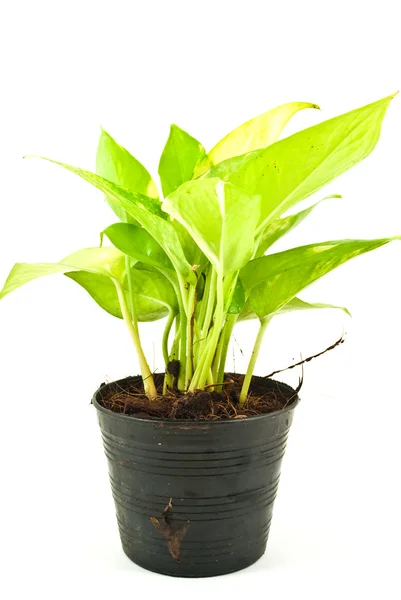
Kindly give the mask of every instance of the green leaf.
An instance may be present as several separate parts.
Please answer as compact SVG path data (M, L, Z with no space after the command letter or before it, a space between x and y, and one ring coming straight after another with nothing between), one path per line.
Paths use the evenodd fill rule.
M149 300L162 306L167 309L171 309L175 312L178 312L178 302L177 297L172 286L165 276L160 273L160 272L152 270L140 270L134 269L132 273L132 282L135 298L140 298L144 300Z
M79 176L103 192L117 202L121 207L144 227L149 233L160 245L166 253L175 267L185 279L196 285L196 277L191 266L187 261L177 235L172 224L160 216L166 217L165 213L162 213L158 202L140 194L135 194L91 172L56 161L42 157L48 161L63 167Z
M122 318L120 306L115 286L112 280L108 276L82 271L74 271L69 273L65 273L66 276L75 281L89 293L90 295L100 307L113 316L118 318ZM128 293L128 289L124 290Z
M262 318L277 311L285 305L300 291L324 275L352 258L380 247L395 239L401 239L401 235L393 238L385 238L374 240L349 240L331 241L304 246L258 258L251 261L241 270L240 276L249 299L251 307L258 317Z
M127 255L152 266L165 270L173 270L173 266L170 260L162 248L150 234L143 228L134 224L124 223L116 223L106 228L103 233L108 237L112 244L122 252Z
M275 313L275 316L298 310L330 309L338 309L343 311L349 316L351 316L350 312L344 307L330 304L320 303L309 303L304 301L297 297L294 297L286 304ZM241 321L259 318L252 309L249 301L247 301L242 311L238 320Z
M161 207L184 226L218 272L223 276L238 270L248 262L254 252L254 236L259 213L259 197L251 198L239 188L216 179L203 179L185 183L168 197L164 201Z
M277 315L283 314L294 311L303 310L326 309L336 309L341 310L351 317L349 310L347 308L335 305L323 303L311 303L304 301L297 297L294 297L285 305L277 311Z
M144 166L138 161L124 148L117 143L107 132L102 129L96 156L96 171L98 175L132 192L143 194L157 200L158 196L158 191L150 175ZM112 198L106 195L106 199L113 210L122 221L126 221L126 214L119 204L115 202Z
M368 156L375 146L379 138L383 118L393 95L381 100L299 132L263 149L224 161L208 172L207 177L217 177L235 184L251 195L260 194L262 198L259 231L263 230L267 224L301 201Z
M331 195L324 198L310 207L292 215L274 220L265 228L260 237L257 251L255 256L259 257L265 254L266 250L272 246L275 242L296 227L321 203L329 199L338 198L342 197L339 195Z
M190 180L194 173L195 168L205 156L205 150L201 143L187 133L176 125L171 125L170 133L168 139L161 156L158 170L164 196L168 196L172 192L176 190L181 184Z
M215 165L225 160L245 153L263 148L277 141L282 131L292 116L302 109L311 108L320 108L315 104L300 102L292 102L277 107L259 116L248 121L234 130L216 144L195 170L195 176L198 177Z
M117 249L109 247L103 247L101 248L90 248L81 250L68 256L58 263L38 263L34 264L24 263L17 263L11 271L0 294L0 299L25 284L33 280L42 276L58 273L66 273L80 270L96 274L119 279L123 277L125 266L125 262L124 255L120 253Z
M246 301L245 292L241 280L237 279L236 285L234 291L229 308L228 309L228 314L240 314L244 309Z

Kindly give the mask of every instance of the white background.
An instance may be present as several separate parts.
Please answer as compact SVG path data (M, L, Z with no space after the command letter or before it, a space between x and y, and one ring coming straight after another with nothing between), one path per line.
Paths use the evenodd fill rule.
M395 243L345 265L306 291L302 298L348 306L354 319L332 311L282 317L273 323L256 370L261 375L329 346L346 330L346 344L306 366L303 390L284 464L267 554L248 570L212 580L182 580L153 575L130 563L120 548L100 436L90 398L100 382L135 373L139 369L123 324L106 314L74 283L60 275L37 281L0 302L1 438L1 584L4 598L116 598L151 597L167 598L242 597L257 593L280 599L399 598L400 520L400 290L401 243ZM158 159L172 121L190 132L208 148L238 124L278 104L292 100L318 102L323 112L306 111L296 116L287 133L386 96L400 88L400 40L396 2L299 2L213 1L50 2L14 0L3 6L0 22L1 64L1 120L0 281L4 280L14 261L56 261L76 249L97 244L99 231L114 220L98 191L67 172L36 160L22 160L23 154L42 154L93 170L100 123L156 175ZM325 203L280 247L346 237L374 237L401 234L400 173L400 98L391 103L377 150L363 163L327 187L324 193L342 193L343 199ZM248 324L236 332L236 368L241 371L256 330ZM143 328L144 342L152 367L161 369L160 352L153 342L161 327L159 323ZM283 373L282 379L296 385L300 371Z

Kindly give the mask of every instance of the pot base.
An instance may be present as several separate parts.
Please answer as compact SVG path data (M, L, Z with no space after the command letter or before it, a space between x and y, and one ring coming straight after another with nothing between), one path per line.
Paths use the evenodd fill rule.
M177 565L166 566L165 568L156 568L137 559L135 555L130 555L130 551L123 546L123 550L125 554L133 563L142 568L160 575L166 575L171 577L190 578L204 578L225 575L245 569L258 561L264 555L265 551L261 552L258 550L245 557L237 564L231 563L225 567L218 561L214 564L209 564L199 573L199 564L193 563L186 564L185 572L181 570L177 571Z

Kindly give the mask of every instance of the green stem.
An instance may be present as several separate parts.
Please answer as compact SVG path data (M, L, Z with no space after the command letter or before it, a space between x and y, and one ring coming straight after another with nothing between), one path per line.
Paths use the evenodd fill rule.
M192 377L193 373L193 331L194 319L196 296L196 286L191 285L188 295L188 303L186 309L187 320L186 339L186 362L185 385L185 389L187 388Z
M232 333L236 322L237 322L238 316L237 314L228 314L226 322L223 332L223 340L221 353L218 371L216 381L219 383L223 383L224 379L225 367L227 356L228 349L231 338Z
M199 364L200 359L204 354L207 343L209 338L208 334L211 327L213 312L215 309L216 289L217 283L217 273L211 266L211 271L209 276L208 295L207 297L204 296L206 302L202 321L199 318L200 334L197 351L197 359L198 363L197 368L200 369Z
M200 306L199 314L197 316L197 320L200 324L202 326L205 317L208 301L210 290L210 286L212 275L212 270L210 266L205 272L205 277L206 277L203 295L202 300L199 304Z
M133 324L123 289L119 281L113 278L117 293L123 318L135 347L139 361L141 373L144 385L145 392L149 399L153 399L157 397L157 393L153 377L142 348L140 341L138 328L135 328Z
M223 344L224 344L225 330L225 326L224 326L220 334L219 340L218 343L211 370L212 372L212 379L214 383L218 382L217 378L218 370L222 354Z
M133 286L132 281L132 276L130 262L130 257L127 255L125 255L125 262L126 272L128 287L128 303L129 311L134 328L138 331L138 324L137 319L136 308L134 298Z
M206 348L201 355L193 378L189 388L191 390L204 388L215 354L220 335L221 330L223 326L225 317L224 308L224 300L223 279L219 277L216 284L217 301L214 316L214 321L210 336L208 336Z
M209 285L206 308L203 320L200 320L201 333L202 337L206 337L209 330L215 305L215 301L217 285L217 275L216 270L212 268Z
M168 341L171 329L174 321L176 317L176 313L171 309L169 309L169 314L166 323L163 335L162 342L162 348L164 361L165 363L166 371L167 373L167 366L170 359L169 355L168 346Z
M245 377L243 383L239 399L240 405L244 405L246 401L251 381L256 363L260 350L263 338L267 327L272 317L266 317L262 319L250 360Z

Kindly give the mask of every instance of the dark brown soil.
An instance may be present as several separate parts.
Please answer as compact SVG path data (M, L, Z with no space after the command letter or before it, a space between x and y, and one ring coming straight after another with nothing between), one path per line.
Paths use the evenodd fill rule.
M100 404L113 412L134 415L139 418L205 420L239 419L271 412L279 410L289 405L296 400L298 391L291 388L274 380L261 377L253 377L247 401L244 406L239 406L239 397L244 376L237 374L228 373L225 377L225 381L219 392L213 389L198 390L185 395L175 390L170 390L164 397L162 393L164 374L157 374L153 377L160 396L155 400L150 401L144 393L141 377L129 377L124 380L112 383L101 389L97 398Z

